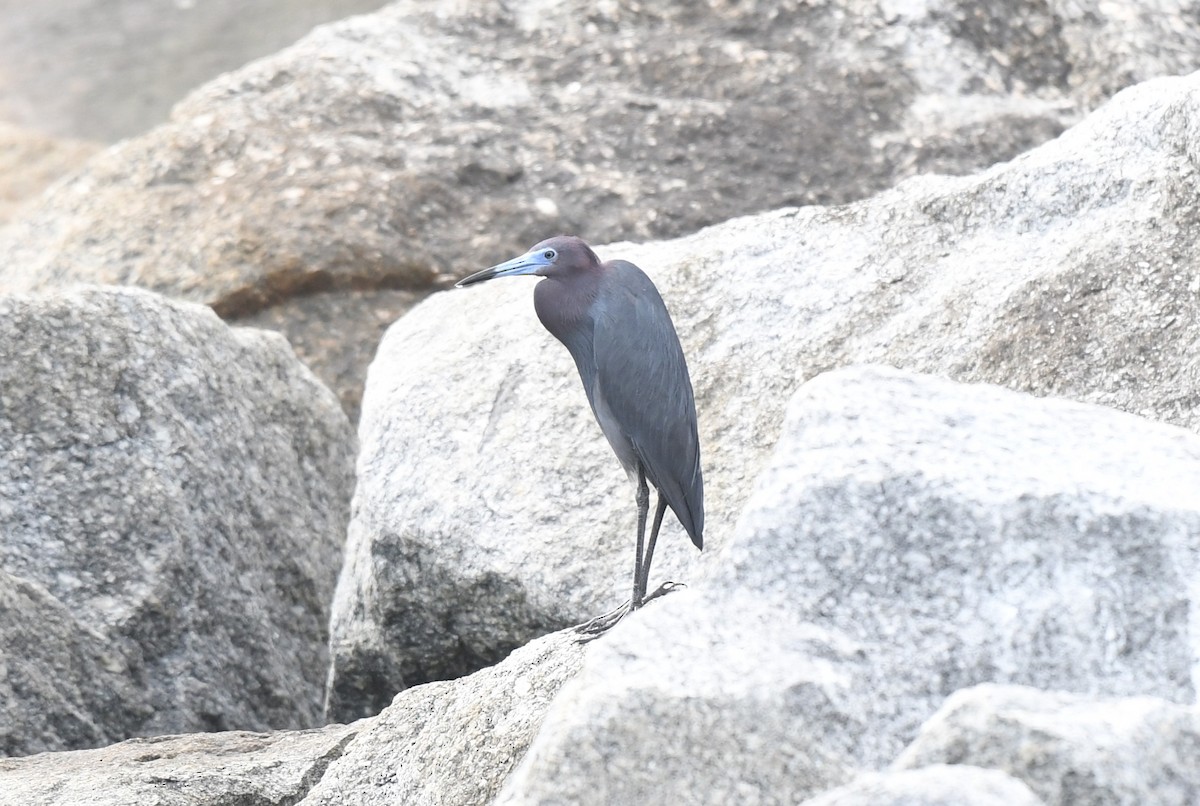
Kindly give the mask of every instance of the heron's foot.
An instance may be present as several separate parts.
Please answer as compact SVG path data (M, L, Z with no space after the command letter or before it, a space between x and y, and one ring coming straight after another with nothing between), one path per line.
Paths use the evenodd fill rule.
M581 643L593 640L604 634L614 626L626 615L630 612L630 602L627 601L613 610L592 619L575 627L575 632L581 636L578 640Z
M644 605L655 599L675 591L686 587L685 583L681 583L669 581L663 583L656 589L644 597L641 604Z
M629 607L632 602L628 601L613 610L575 627L575 632L580 635L578 643L586 643L603 635L611 629L633 610L638 609ZM672 582L668 581L643 598L639 607L676 590L686 587L683 583Z

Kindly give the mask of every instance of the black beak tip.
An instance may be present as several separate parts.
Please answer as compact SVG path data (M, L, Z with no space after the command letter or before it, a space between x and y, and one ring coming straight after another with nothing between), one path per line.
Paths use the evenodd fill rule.
M498 275L491 269L487 269L468 276L455 283L455 288L462 288L486 281L492 279Z

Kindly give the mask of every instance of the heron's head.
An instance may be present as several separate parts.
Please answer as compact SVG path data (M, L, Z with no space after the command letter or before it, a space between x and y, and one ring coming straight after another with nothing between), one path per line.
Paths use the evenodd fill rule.
M520 256L473 274L459 281L455 287L463 287L499 277L534 275L550 277L561 276L599 266L599 259L587 244L580 237L560 235L542 241Z

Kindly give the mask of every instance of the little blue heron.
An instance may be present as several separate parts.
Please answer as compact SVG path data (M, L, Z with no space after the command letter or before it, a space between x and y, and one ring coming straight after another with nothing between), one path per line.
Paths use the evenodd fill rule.
M616 260L602 263L586 242L574 236L558 236L542 241L521 256L466 277L456 285L462 287L500 277L536 275L543 278L535 287L534 308L543 326L567 348L575 362L594 415L602 431L631 480L636 478L637 531L633 592L629 603L584 625L580 630L597 635L612 626L627 612L674 588L671 582L646 595L652 554L666 508L670 506L696 547L701 550L704 520L702 479L694 397L688 369L674 326L659 292L644 272L628 261ZM644 544L649 501L648 482L658 490L657 506L649 541Z

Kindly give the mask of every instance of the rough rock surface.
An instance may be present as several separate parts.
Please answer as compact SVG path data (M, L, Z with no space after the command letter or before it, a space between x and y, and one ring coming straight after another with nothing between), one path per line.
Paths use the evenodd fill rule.
M6 22L0 30L0 119L61 136L110 141L138 134L166 119L171 105L201 83L294 42L317 24L382 6L383 0L256 0L251 5L237 0L177 0L168 4L157 0L41 0L35 4L18 0L0 0L0 17Z
M302 802L304 806L339 806L348 802L365 806L389 806L396 803L489 805L538 732L552 701L563 684L579 671L585 652L572 632L547 635L515 651L502 662L464 678L416 687L399 694L390 706L370 722L350 752L333 764L322 780Z
M53 182L77 167L100 148L99 144L78 140L56 139L0 122L0 224L6 222L23 202L33 198Z
M846 785L806 801L802 806L1044 806L1043 802L1023 783L1000 771L964 765L934 765L915 770L867 774Z
M132 740L103 749L38 755L30 758L0 760L0 806L124 806L143 803L158 806L223 806L232 803L381 806L400 803L469 805L490 803L534 736L561 684L579 670L584 650L573 635L556 634L532 642L499 664L463 679L427 685L405 691L377 717L346 726L333 725L317 730L271 734L228 733Z
M594 646L578 676L566 685L552 706L541 731L496 801L504 806L559 803L598 804L653 802L662 798L688 804L793 803L852 778L859 770L855 746L871 728L853 685L864 677L862 648L844 636L800 621L794 611L787 611L739 590L720 593L720 611L711 591L685 591L653 604Z
M132 289L84 289L53 294L0 296L0 601L4 602L2 634L22 650L3 657L3 753L94 746L134 735L233 728L305 727L319 722L327 660L327 619L348 516L355 439L333 395L318 383L277 334L226 326L208 309Z
M1200 803L1200 709L1149 697L1098 700L1081 694L1042 691L1018 686L982 685L960 691L950 697L897 760L896 768L916 768L931 764L973 764L1003 770L1028 784L1048 804L1074 804L1078 806L1135 806L1148 803L1175 806Z
M584 668L556 699L540 733L497 801L504 804L706 802L794 803L889 764L949 694L985 680L1117 694L1150 694L1180 703L1193 701L1195 584L1200 567L1200 437L1178 428L1089 405L1035 398L987 385L970 386L884 368L858 367L822 374L795 395L776 450L713 574L688 591L668 596L617 626L585 659Z
M230 732L134 739L99 749L40 754L21 759L0 759L0 806L213 806L232 804L295 804L324 773L331 762L345 752L362 728L362 724L271 734Z
M974 0L711 3L478 2L402 0L377 13L320 29L293 47L213 81L178 105L168 123L103 155L0 233L0 288L25 290L74 282L133 284L211 304L224 316L237 319L295 296L352 289L419 288L491 263L556 231L573 231L595 242L679 235L733 216L787 204L836 203L862 198L916 172L972 172L1047 140L1126 83L1200 68L1200 27L1194 2L1147 5L1137 0L1035 0L981 5ZM358 338L353 365L314 367L327 382L350 372L356 389L375 345L373 329L345 327ZM373 317L347 305L348 323Z
M877 362L1100 403L1195 429L1200 427L1200 280L1195 279L1200 228L1197 136L1200 125L1199 75L1139 84L1053 142L974 177L913 179L868 201L837 208L790 209L731 221L676 241L604 247L600 256L633 259L656 280L675 318L696 387L706 485L706 552L699 556L670 520L655 559L657 579L695 580L707 558L718 556L778 435L784 402L800 382L826 369L859 362ZM530 282L514 279L430 297L389 330L371 370L360 428L359 480L347 554L334 611L335 713L344 720L376 711L403 685L461 674L550 627L578 621L618 604L626 590L634 526L633 493L593 421L569 355L536 323Z
M134 730L131 724L146 718L148 710L134 680L118 673L126 663L107 636L77 619L70 609L38 583L0 571L0 670L0 756L100 744L120 738Z

